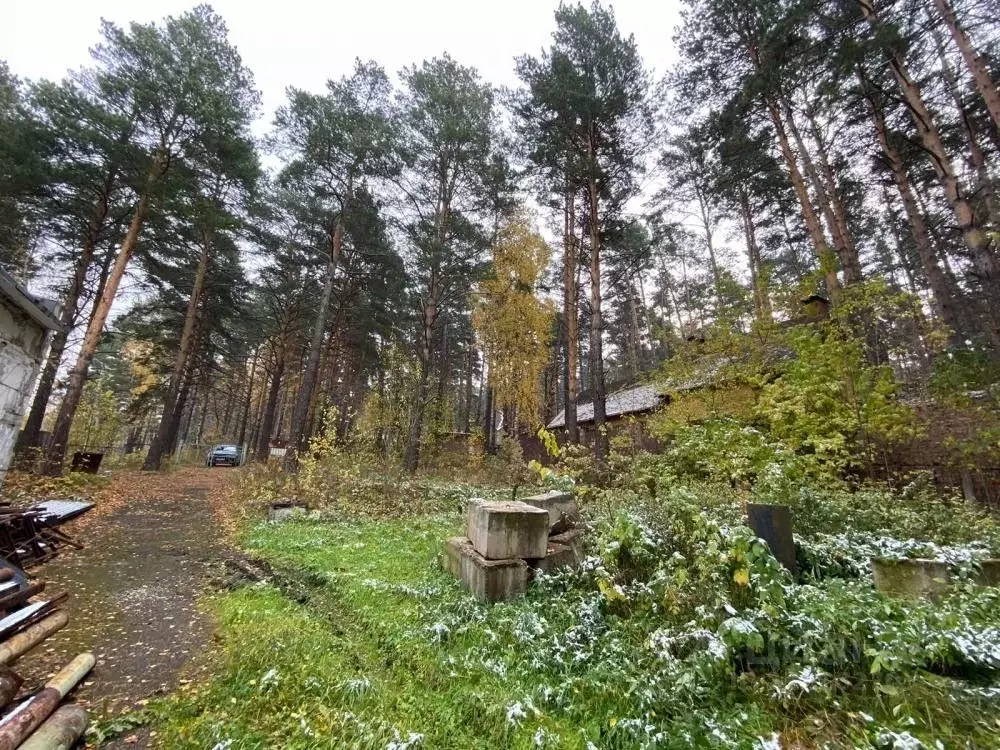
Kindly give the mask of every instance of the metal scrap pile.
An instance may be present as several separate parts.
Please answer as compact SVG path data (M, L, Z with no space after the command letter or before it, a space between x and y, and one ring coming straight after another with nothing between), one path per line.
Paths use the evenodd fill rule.
M19 568L26 569L43 562L56 555L62 546L70 546L78 549L83 546L57 527L90 510L94 504L85 501L51 500L39 503L27 509L12 507L8 505L0 506L0 556Z
M69 594L46 592L46 581L30 581L22 569L50 559L62 545L81 546L56 527L92 509L93 503L57 500L40 503L26 510L0 506L0 654L0 750L23 748L30 750L52 750L71 747L82 735L88 723L87 711L82 707L71 703L62 705L63 700L93 667L95 660L93 654L81 653L49 679L41 689L33 693L23 693L23 679L10 667L21 657L68 624L69 616L62 606Z
M0 750L23 748L31 750L47 750L69 747L82 735L87 725L87 714L84 708L71 704L60 706L66 696L92 668L95 660L91 653L81 654L53 676L39 691L22 697L16 704L11 705L21 691L23 680L11 667L18 659L68 623L68 613L59 607L67 597L66 593L44 596L45 581L31 583L20 569L8 564L0 569L0 692L0 710L6 710L0 719Z

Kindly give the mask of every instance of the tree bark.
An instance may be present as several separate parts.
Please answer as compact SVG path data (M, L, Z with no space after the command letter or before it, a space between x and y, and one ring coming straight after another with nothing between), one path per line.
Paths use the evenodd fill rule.
M773 322L773 314L772 305L763 268L760 250L756 237L756 231L750 206L749 197L745 187L740 184L738 191L741 217L747 251L755 304L755 310L758 320L762 323L769 324Z
M983 99L996 127L1000 131L1000 92L990 76L986 56L978 55L971 41L965 31L959 23L954 9L948 0L934 0L935 6L942 17L972 76L974 85L977 91Z
M696 185L696 191L699 208L700 216L705 234L706 245L716 298L715 312L717 316L722 305L723 299L723 287L721 273L717 262L713 239L713 230L710 210L707 198L701 188Z
M782 105L788 125L799 152L806 173L811 183L822 213L832 236L838 260L844 273L844 286L861 281L861 270L857 255L857 251L849 232L845 234L846 225L839 220L833 206L833 200L829 194L812 159L795 121L794 114L787 99L782 98Z
M933 296L935 311L951 330L953 343L962 341L965 336L961 306L953 280L949 280L939 264L924 217L919 207L910 183L908 174L901 156L891 140L882 108L866 79L862 75L862 84L874 121L877 139L890 169L907 217L907 222L920 260L921 266Z
M267 462L270 454L270 442L273 433L278 400L285 366L285 342L279 342L275 354L275 360L272 371L268 396L258 432L255 454L255 460L261 462Z
M991 324L991 338L1000 341L1000 272L990 240L963 189L950 158L917 83L913 80L901 55L894 50L886 48L884 53L899 87L925 149L929 154L932 165L954 214L959 231L972 257L973 270L981 285ZM879 22L871 0L857 0L864 16L874 30L878 30Z
M473 393L473 375L475 360L475 349L471 341L468 345L465 380L464 404L462 418L462 431L466 433L470 432L470 418Z
M144 470L160 470L162 457L169 452L169 448L174 442L175 423L172 417L177 400L180 387L194 343L197 314L202 297L211 257L213 245L212 239L207 231L202 236L202 245L193 285L186 311L184 323L164 402L164 409L156 435L153 440L143 466Z
M70 329L77 321L79 300L83 292L86 277L94 256L101 235L108 223L113 196L118 186L120 169L118 163L111 163L98 190L98 196L88 223L81 253L74 265L74 271L63 299L60 321L64 329L56 332L50 343L49 353L37 385L30 412L17 447L38 447L39 435L60 363L65 349ZM100 299L108 276L104 271L95 291L95 299ZM119 135L118 146L125 145L133 129L128 128Z
M303 451L307 448L305 441L309 426L308 419L310 404L317 379L326 328L327 318L333 291L336 270L342 250L343 209L337 219L331 241L330 257L328 262L320 304L314 324L306 367L293 409L289 451L286 458L289 465L294 465L295 453Z
M247 392L242 417L240 423L240 427L238 439L238 444L242 446L245 442L253 397L253 391L259 354L259 348L254 353L251 363L251 367L247 387Z
M626 343L627 356L631 379L637 379L640 369L640 356L641 338L638 307L638 301L634 281L629 275L628 282L628 295L626 299L628 326L628 335Z
M834 261L829 248L821 225L813 207L806 185L788 138L779 107L771 97L765 97L765 102L773 127L778 138L780 150L792 185L799 202L802 215L820 267L825 277L828 294L832 301L839 296L840 288Z
M46 454L44 473L50 475L60 475L64 461L72 422L79 404L88 372L121 281L133 254L150 207L152 190L167 168L167 154L160 151L155 156L142 194L136 206L129 226L104 289L96 304L75 364L69 374L67 389L58 413L51 443Z
M567 169L564 214L563 298L563 319L566 335L566 356L564 386L564 423L568 443L579 443L579 431L577 423L577 401L579 393L578 368L579 364L578 291L576 266L577 260L575 209L576 195L570 183L569 173Z
M944 43L937 31L933 29L932 33L940 60L942 75L949 90L969 145L969 164L976 176L977 183L972 191L982 215L986 217L986 222L997 222L1000 218L997 210L995 185L988 168L986 155L980 143L978 129L965 105L957 78L947 58Z
M590 326L589 349L590 377L594 422L594 448L595 458L600 465L606 460L608 448L606 429L606 397L603 355L603 329L601 283L601 257L602 243L599 207L598 184L595 176L591 175L588 182L590 253ZM592 134L590 140L590 162L592 170L596 166Z
M96 230L92 222L85 243L74 267L74 272L63 299L60 317L61 330L57 330L52 337L48 355L37 385L30 412L18 442L18 448L38 447L39 443L39 435L67 340L78 314L77 308L94 253L96 240Z
M862 282L863 277L858 250L852 234L846 206L841 196L835 172L829 157L829 152L813 113L807 113L812 138L816 144L819 157L821 183L825 189L826 196L830 204L832 215L843 245L840 258L844 274L845 285Z

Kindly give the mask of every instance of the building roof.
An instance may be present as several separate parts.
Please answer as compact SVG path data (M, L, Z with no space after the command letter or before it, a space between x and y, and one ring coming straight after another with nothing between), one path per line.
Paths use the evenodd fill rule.
M654 409L662 404L666 396L665 392L661 393L664 384L650 383L642 383L619 390L607 395L606 402L606 414L608 418L649 411ZM594 407L593 402L577 404L577 423L581 424L593 421L594 417ZM565 426L565 410L559 412L547 427L551 429Z
M613 418L652 411L667 402L671 393L695 390L707 386L716 379L723 367L736 361L737 357L725 356L709 356L701 359L688 377L665 379L635 384L608 394L606 400L606 418ZM578 403L577 410L577 424L585 424L593 421L594 415L593 402ZM547 426L547 430L565 426L565 410L561 410Z
M0 295L14 306L18 308L39 325L44 328L51 330L59 330L63 327L55 317L57 304L31 294L4 270L0 268Z

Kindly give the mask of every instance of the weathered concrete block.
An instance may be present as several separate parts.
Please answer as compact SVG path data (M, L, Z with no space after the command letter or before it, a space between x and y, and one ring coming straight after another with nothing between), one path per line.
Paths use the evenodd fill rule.
M568 567L576 567L579 563L579 559L572 547L568 545L550 541L544 558L535 559L526 561L534 570L549 573Z
M550 537L550 543L554 543L568 547L572 550L576 563L582 562L585 556L584 543L584 529L580 528L575 528L560 534Z
M877 590L890 596L901 598L933 598L944 594L948 587L950 579L948 564L942 561L923 559L878 559L872 558L874 582Z
M550 531L555 530L555 533L560 533L569 529L579 520L580 515L579 510L572 492L554 490L546 493L523 498L521 501L529 505L546 510L549 515L549 525Z
M271 503L268 513L268 520L273 521L283 521L298 517L304 516L308 510L305 504L296 501L286 500L282 500Z
M458 578L461 578L461 560L463 547L469 545L468 539L464 537L452 537L446 540L441 558L441 565L443 570Z
M463 537L454 537L447 540L442 561L443 568L457 576L470 591L480 600L490 602L504 601L521 595L526 591L529 580L529 569L527 563L520 559L489 560L480 555L473 547L469 540Z
M979 561L979 571L976 579L976 583L983 586L987 586L996 587L1000 586L1000 559L984 559Z
M548 514L545 510L519 502L502 501L498 502L486 502L470 505L468 513L468 536L475 550L488 560L504 560L512 558L539 558L544 557L548 539Z

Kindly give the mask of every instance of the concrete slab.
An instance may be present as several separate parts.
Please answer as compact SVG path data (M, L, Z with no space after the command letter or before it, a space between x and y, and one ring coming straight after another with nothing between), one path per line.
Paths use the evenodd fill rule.
M545 493L522 498L521 502L546 510L549 515L549 527L556 533L560 533L572 527L579 520L580 514L573 492L553 490Z
M576 567L579 563L579 559L571 546L550 541L544 558L530 560L526 561L534 570L549 573L568 567Z
M943 595L947 590L950 580L949 565L942 561L926 559L872 559L874 583L877 590L889 596L900 598L933 598Z
M491 560L505 560L513 558L544 558L548 539L548 527L549 515L547 511L522 502L498 501L470 505L468 512L468 537L474 549L485 558Z
M561 534L555 535L549 538L550 543L554 543L569 547L574 554L576 563L582 562L585 556L584 543L584 529L580 528L574 528Z
M980 569L976 581L979 585L986 586L996 587L1000 586L1000 559L985 559L980 561Z
M457 576L470 591L480 600L490 602L505 601L524 594L529 583L529 569L527 563L520 559L488 560L478 553L466 537L453 537L446 541L442 564L443 568Z

